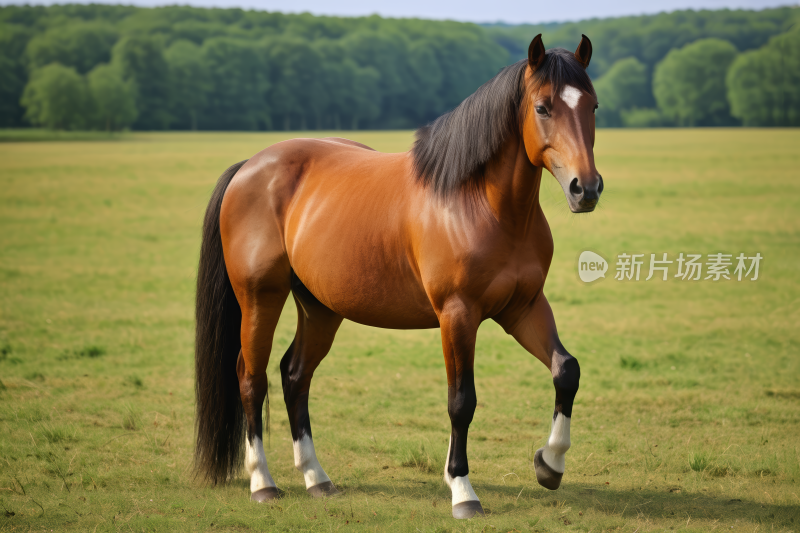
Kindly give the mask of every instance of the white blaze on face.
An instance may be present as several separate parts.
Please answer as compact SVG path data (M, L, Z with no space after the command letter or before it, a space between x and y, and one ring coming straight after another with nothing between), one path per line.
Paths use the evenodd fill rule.
M269 472L262 442L259 437L254 437L252 446L249 439L246 439L246 449L245 466L247 471L251 477L251 493L270 487L276 488L276 485Z
M324 482L329 482L330 479L322 468L317 459L314 446L313 441L307 434L298 441L293 442L295 465L298 470L303 473L307 489Z
M558 413L556 418L553 423L549 440L542 453L542 457L549 467L557 472L563 473L565 469L565 453L569 449L571 444L570 437L570 418Z
M571 109L575 109L577 106L582 95L582 92L578 89L572 86L566 86L562 91L560 97Z
M452 478L448 471L450 451L452 443L452 435L448 448L447 457L444 472L444 479L446 483L451 489L453 506L468 501L480 501L475 493L467 476L458 477Z

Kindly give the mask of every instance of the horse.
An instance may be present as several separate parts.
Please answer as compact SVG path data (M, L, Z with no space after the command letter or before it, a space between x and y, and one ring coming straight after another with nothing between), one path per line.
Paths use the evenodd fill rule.
M447 376L450 435L444 477L452 495L452 516L463 519L485 514L470 482L467 449L468 430L477 404L473 367L479 323L491 318L550 370L555 390L555 405L549 441L533 457L538 483L551 490L558 489L565 469L565 453L570 446L570 421L581 374L577 359L563 347L543 288L553 254L553 238L538 199L544 167L561 185L572 213L592 212L604 187L594 161L596 93L586 72L593 48L585 34L574 53L562 48L545 50L540 34L531 41L527 58L506 67L451 111L419 130L410 152L384 153L342 138L294 139L280 142L225 170L214 189L204 217L196 296L196 472L208 482L224 484L235 476L243 463L250 480L251 501L262 502L282 496L270 473L263 447L262 409L268 388L266 373L276 325L290 292L298 311L296 335L280 362L282 386L293 442L295 467L302 473L309 496L330 498L339 492L316 458L308 411L310 383L344 319L379 328L404 329L439 328Z

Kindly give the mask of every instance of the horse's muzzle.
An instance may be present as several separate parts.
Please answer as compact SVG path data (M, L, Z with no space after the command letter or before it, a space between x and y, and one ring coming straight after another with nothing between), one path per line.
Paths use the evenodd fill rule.
M572 180L569 187L568 203L572 212L577 213L592 212L595 208L604 189L602 176L598 174L596 178L583 185L579 181L577 177Z

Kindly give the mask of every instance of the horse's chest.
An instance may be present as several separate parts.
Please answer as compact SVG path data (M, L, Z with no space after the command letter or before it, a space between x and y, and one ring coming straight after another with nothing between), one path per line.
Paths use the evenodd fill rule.
M551 255L547 250L538 250L528 250L512 255L502 272L498 274L497 278L502 281L502 300L506 305L520 303L525 304L533 300L543 289L550 263Z
M546 268L541 262L534 261L514 266L517 268L510 269L508 277L509 281L507 299L510 300L514 299L531 300L541 291L544 285L546 277Z

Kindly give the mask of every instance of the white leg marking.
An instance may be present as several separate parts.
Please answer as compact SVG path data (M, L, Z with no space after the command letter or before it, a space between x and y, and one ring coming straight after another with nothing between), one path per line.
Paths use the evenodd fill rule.
M560 96L563 101L572 109L576 108L580 99L582 95L581 91L575 87L571 86L566 86L562 91Z
M548 466L557 472L563 473L565 469L565 453L570 447L570 418L558 413L556 418L553 423L549 440L542 453L542 457Z
M246 451L245 464L246 470L251 478L251 493L270 487L276 488L276 485L269 472L262 441L260 437L255 437L252 446L249 439L246 439Z
M448 471L450 448L452 445L452 435L449 443L444 473L444 479L446 483L451 489L453 506L466 501L480 501L475 493L467 476L452 478Z
M298 470L303 473L307 488L326 482L331 481L319 463L316 456L313 440L307 436L303 436L300 441L294 441L293 444L295 461L295 465Z
M450 486L452 494L452 505L454 506L460 503L468 501L480 501L475 493L467 476L451 478Z

